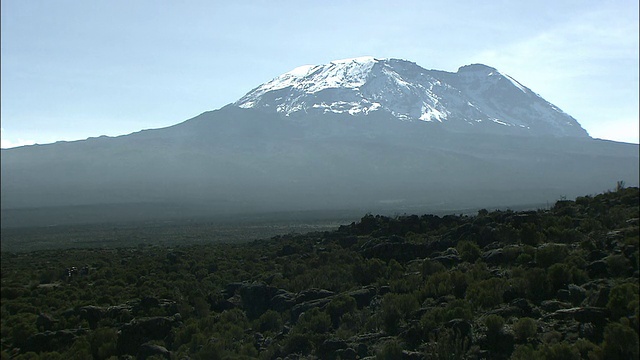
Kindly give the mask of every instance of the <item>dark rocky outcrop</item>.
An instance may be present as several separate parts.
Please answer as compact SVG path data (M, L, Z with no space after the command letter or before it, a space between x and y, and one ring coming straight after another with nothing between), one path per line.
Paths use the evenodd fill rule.
M130 323L124 325L120 330L120 335L118 336L117 347L119 354L136 354L142 344L152 340L167 340L171 334L172 329L180 323L179 317L152 317L148 318L140 318L132 320Z
M56 331L46 331L35 334L22 341L18 340L17 346L23 352L30 352L28 351L38 352L55 351L61 347L71 346L77 338L88 333L87 329L79 329L68 329Z
M148 358L153 356L167 359L171 359L171 352L164 347L159 345L151 344L147 343L141 345L136 355L136 360L145 360Z

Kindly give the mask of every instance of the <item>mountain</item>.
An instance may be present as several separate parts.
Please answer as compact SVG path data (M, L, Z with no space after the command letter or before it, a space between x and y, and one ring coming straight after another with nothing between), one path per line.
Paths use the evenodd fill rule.
M445 123L448 130L460 132L482 132L566 137L588 137L587 133L576 120L507 75L502 74L493 68L479 64L464 66L455 73L425 69L411 62L395 59L376 59L370 56L336 61L322 65L298 67L256 88L233 104L242 108L254 108L288 115L298 115L336 113L340 114L365 115L375 111L388 113L401 120Z
M2 227L9 227L90 222L151 220L197 216L234 217L281 212L319 212L346 211L357 217L366 212L407 213L447 211L481 207L505 207L543 205L561 198L601 192L614 187L621 180L632 186L638 186L638 145L591 139L575 120L514 80L485 65L464 66L455 73L423 69L408 61L360 58L298 68L252 90L236 102L167 128L142 131L119 137L103 137L1 150L1 191Z

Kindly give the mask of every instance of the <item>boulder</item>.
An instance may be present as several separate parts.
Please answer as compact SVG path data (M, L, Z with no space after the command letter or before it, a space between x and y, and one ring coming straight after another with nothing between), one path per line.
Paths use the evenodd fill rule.
M36 325L39 331L48 331L52 330L53 326L59 321L55 319L50 315L44 313L40 313L37 318L36 321Z
M135 355L143 344L153 340L164 340L170 336L173 328L179 324L179 320L174 317L150 317L148 318L141 318L135 319L123 326L118 337L117 348L119 354L126 354Z
M494 249L486 251L481 255L482 260L488 264L496 265L504 262L506 258L504 254L502 249Z
M352 297L356 300L356 304L359 309L361 309L369 305L372 299L376 296L377 292L375 287L370 286L364 287L360 289L350 291L345 294Z
M90 305L88 306L84 306L79 309L80 317L81 319L86 320L89 324L90 329L96 329L98 322L102 319L106 312L106 308Z
M560 309L566 309L571 307L571 304L568 303L555 300L546 300L541 302L540 308L545 311L548 312L554 312Z
M302 291L297 294L295 299L296 303L300 303L315 300L329 297L335 295L335 293L328 290L311 288L312 289L307 289Z
M609 271L607 262L603 260L600 260L589 263L586 268L588 274L590 278L597 278L608 277L609 275Z
M569 284L568 286L569 296L569 301L575 306L579 306L582 302L586 297L586 290L583 288L577 285L573 284Z
M319 299L301 303L294 306L291 310L291 321L297 321L298 317L303 313L313 308L324 308L331 300L331 298L322 298L324 299Z
M559 309L549 316L552 318L564 320L568 319L572 319L582 323L593 323L597 325L604 325L607 321L608 316L609 318L609 313L608 309L604 308L594 307L573 307L575 308L563 309Z
M243 308L250 319L255 319L271 308L271 300L276 293L278 289L267 285L263 283L253 283L251 284L245 284L240 287L239 291L241 298Z
M88 330L80 328L78 329L68 329L56 331L46 331L32 335L26 339L16 339L15 344L24 353L33 351L38 353L43 352L56 351L61 347L71 346L78 336L86 335L87 331Z
M323 359L327 359L332 360L337 358L336 351L345 349L349 346L344 340L336 339L326 339L321 345L318 349L318 353Z
M136 359L141 360L145 360L149 357L153 356L157 357L161 357L167 359L171 359L171 352L164 347L159 345L151 344L148 343L141 345L136 356Z
M352 348L347 348L345 349L336 350L335 355L341 359L348 360L356 360L358 357L358 353Z
M432 258L431 259L432 261L436 261L440 263L444 266L448 268L449 268L461 262L461 261L460 257L456 254L450 254L446 255L443 255Z

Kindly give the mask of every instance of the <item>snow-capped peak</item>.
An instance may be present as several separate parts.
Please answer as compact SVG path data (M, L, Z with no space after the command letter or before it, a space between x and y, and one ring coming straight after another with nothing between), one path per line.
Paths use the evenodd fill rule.
M359 57L332 61L326 64L299 66L261 85L238 100L234 105L243 108L256 108L283 114L287 116L310 113L341 113L353 115L365 115L373 111L385 111L402 120L446 123L448 128L458 131L483 131L490 128L499 132L505 129L559 136L588 136L574 119L540 97L511 77L500 73L497 69L481 64L474 64L460 67L456 73L425 69L409 61L396 59L381 59L370 56Z

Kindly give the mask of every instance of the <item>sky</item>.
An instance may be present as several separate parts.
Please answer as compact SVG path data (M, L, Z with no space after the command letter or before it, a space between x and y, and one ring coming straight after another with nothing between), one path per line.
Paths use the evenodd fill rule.
M400 0L251 1L99 0L93 1L1 0L1 102L1 148L83 139L104 135L113 136L172 125L233 102L257 86L301 65L327 63L333 60L363 56L407 59L425 68L456 72L461 65L483 63L511 76L576 119L594 138L639 143L639 15L638 0L462 1Z

